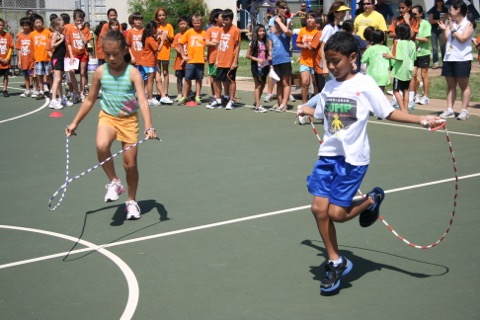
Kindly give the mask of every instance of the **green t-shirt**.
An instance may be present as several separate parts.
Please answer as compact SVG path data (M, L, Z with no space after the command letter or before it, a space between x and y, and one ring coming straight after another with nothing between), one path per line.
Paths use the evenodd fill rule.
M378 44L368 47L362 56L361 63L365 63L367 66L366 70L366 74L370 76L374 79L378 86L385 86L390 84L390 80L389 71L391 64L391 60L389 59L383 58L383 54L386 53L390 54L391 52L387 46Z
M416 36L418 38L431 38L431 24L427 21L422 19L420 23L419 31ZM429 55L431 54L430 44L429 40L428 42L424 42L416 41L417 43L417 57Z
M398 40L396 47L396 54L393 66L393 76L399 80L404 81L410 81L413 75L414 63L416 56L416 47L415 43L411 40Z

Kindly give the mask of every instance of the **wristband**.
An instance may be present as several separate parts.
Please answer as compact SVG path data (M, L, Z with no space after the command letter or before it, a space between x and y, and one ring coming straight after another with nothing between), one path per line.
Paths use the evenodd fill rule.
M150 128L145 129L144 134L147 134L149 132L147 131L152 131L156 132L155 128L152 127Z

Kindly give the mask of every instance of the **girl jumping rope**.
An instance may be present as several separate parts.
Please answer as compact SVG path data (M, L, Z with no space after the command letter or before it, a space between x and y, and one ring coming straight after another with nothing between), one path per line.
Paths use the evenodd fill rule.
M102 91L101 109L97 131L96 143L98 158L101 162L112 155L110 149L114 140L120 140L124 149L136 143L138 139L139 123L137 110L140 109L145 125L145 135L150 139L156 138L156 132L152 125L150 110L144 92L143 81L139 72L135 67L128 63L125 57L128 53L128 46L122 33L118 31L109 31L103 39L102 45L106 64L98 67L94 74L90 93L82 104L71 124L66 127L67 138L74 134L79 124L92 109L99 93L100 87ZM130 148L123 153L123 159L128 191L128 200L126 204L126 218L132 220L140 219L141 210L135 200L139 177L137 165L137 148ZM110 182L106 185L107 191L105 198L105 202L118 200L125 189L116 173L113 161L108 161L102 166Z
M266 31L265 27L262 25L257 25L251 42L247 50L246 57L251 60L251 71L255 83L254 100L255 98L254 108L256 112L264 113L269 111L263 107L260 102L260 98L266 85L266 80L270 69L269 64L270 55L267 44Z

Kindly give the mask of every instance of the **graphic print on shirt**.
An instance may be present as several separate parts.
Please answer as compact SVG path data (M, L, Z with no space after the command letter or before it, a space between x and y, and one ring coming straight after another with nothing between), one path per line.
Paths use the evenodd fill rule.
M349 98L343 97L327 97L325 107L325 117L329 125L328 129L329 133L333 134L337 134L341 131L347 129L351 125L357 121L357 103L356 99Z

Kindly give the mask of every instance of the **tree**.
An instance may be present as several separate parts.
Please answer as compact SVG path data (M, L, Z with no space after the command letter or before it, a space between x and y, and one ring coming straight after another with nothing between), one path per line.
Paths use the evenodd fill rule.
M197 13L201 14L204 18L204 23L208 24L208 9L203 0L181 0L177 1L171 0L129 0L128 2L130 6L130 13L139 12L143 15L145 22L154 20L154 14L156 9L160 7L163 8L167 11L167 21L173 26L177 26L177 18L181 16L185 16L189 17L194 14Z

